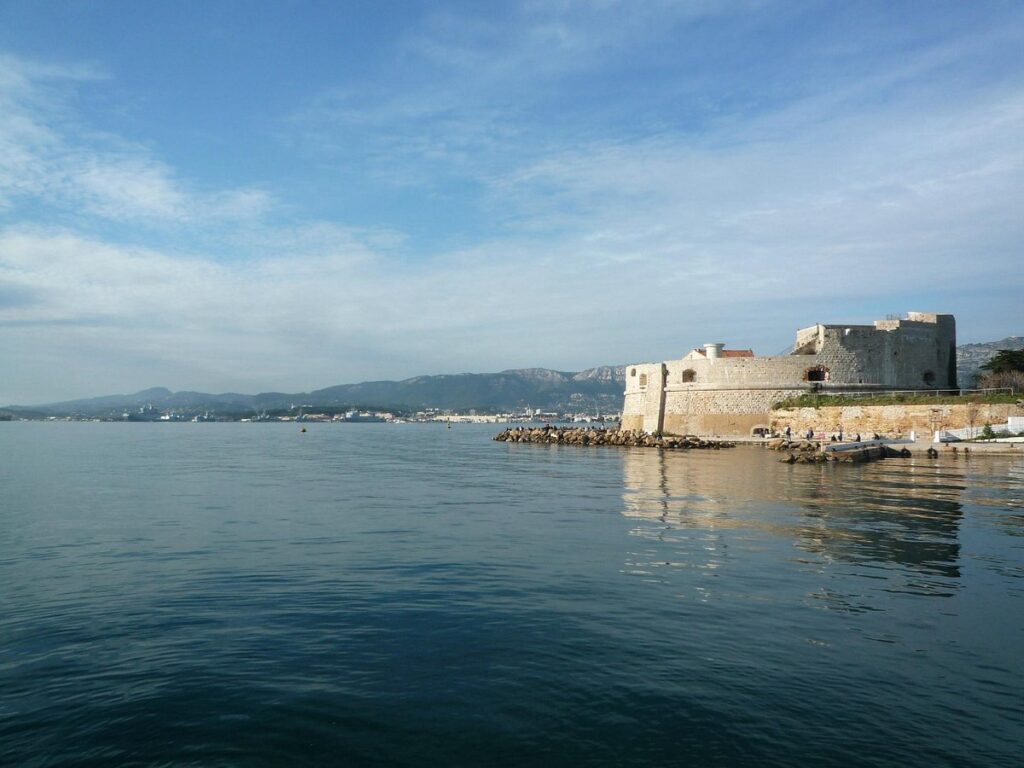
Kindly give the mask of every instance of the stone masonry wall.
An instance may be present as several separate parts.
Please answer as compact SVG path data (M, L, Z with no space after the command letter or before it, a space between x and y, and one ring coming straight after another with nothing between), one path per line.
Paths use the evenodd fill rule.
M1007 404L967 404L949 405L836 406L816 408L779 409L771 412L771 426L780 432L788 426L798 435L812 428L819 432L836 432L841 428L848 434L859 433L863 436L877 433L886 436L908 435L912 430L921 435L930 435L934 427L936 415L940 429L957 429L971 426L973 409L973 425L980 428L986 424L1005 424L1010 415L1024 415L1024 407Z
M642 414L630 413L624 412L621 421L620 428L624 430L643 431L643 418Z
M796 354L764 357L713 357L692 353L678 360L627 366L622 428L674 434L718 435L749 435L753 428L767 426L772 403L809 390L872 391L891 389L951 389L956 387L955 354L955 321L951 315L910 313L907 320L881 320L872 325L816 325L798 332Z
M664 366L660 363L646 363L628 366L626 372L626 388L624 401L622 429L634 429L653 433L661 429L660 416L662 411L665 383Z
M658 420L665 391L665 378L661 362L643 362L635 366L631 366L626 369L626 395L623 404L623 429L637 429L646 432L656 432L659 428Z
M768 427L772 404L795 394L794 390L765 389L745 389L671 390L666 393L664 431L669 434L749 436L755 427Z

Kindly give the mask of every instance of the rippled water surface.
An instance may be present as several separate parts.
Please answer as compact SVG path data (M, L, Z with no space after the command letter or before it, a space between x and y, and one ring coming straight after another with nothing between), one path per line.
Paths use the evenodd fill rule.
M0 423L0 765L369 765L1018 766L1024 751L1024 461L1019 458L887 461L858 466L788 466L760 448L661 454L656 450L518 445L491 442L495 426L314 425L303 435L294 425Z

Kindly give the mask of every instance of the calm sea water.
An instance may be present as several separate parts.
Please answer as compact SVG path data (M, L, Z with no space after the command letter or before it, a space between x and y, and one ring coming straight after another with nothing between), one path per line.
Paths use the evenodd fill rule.
M551 447L492 443L495 426L314 425L303 435L295 425L0 423L0 765L206 765L1019 766L1024 757L1024 459L891 460L863 466L787 466L760 448L667 454L639 449Z

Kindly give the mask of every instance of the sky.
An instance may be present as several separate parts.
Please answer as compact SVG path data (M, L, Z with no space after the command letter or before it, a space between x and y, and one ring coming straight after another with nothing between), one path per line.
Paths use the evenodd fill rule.
M599 365L672 359L707 341L774 355L792 345L796 329L820 322L863 323L908 311L954 312L961 344L1024 333L1024 4L1017 2L526 1L522 2L124 2L0 0L0 404L32 404L161 386L215 392L303 391L356 381L537 366L572 371Z

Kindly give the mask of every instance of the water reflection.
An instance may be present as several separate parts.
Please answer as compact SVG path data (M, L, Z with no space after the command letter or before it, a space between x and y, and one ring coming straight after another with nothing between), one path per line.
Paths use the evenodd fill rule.
M783 557L794 558L806 567L823 569L854 565L861 575L870 576L872 569L892 590L935 595L951 595L961 574L961 547L959 531L963 515L966 463L909 460L880 462L855 467L828 465L787 465L779 463L775 454L756 448L740 448L732 451L675 453L635 449L627 452L624 459L624 515L646 520L631 531L635 536L662 544L634 554L627 566L635 573L655 572L667 566L717 570L730 561L730 547L741 549L746 560L770 550ZM823 591L815 596L839 607L854 610L856 601L844 606L845 596Z

